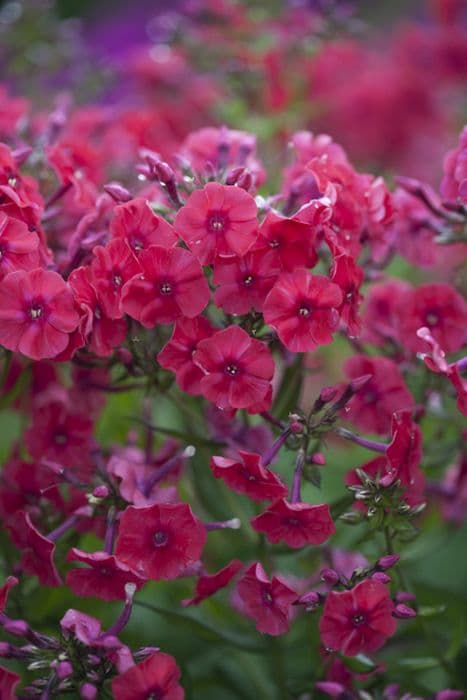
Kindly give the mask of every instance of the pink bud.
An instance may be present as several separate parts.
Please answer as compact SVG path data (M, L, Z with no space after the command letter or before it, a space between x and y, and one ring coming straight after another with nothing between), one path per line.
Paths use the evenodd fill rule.
M303 432L303 424L298 421L292 421L289 426L292 433L299 434Z
M320 575L321 580L333 586L339 582L340 578L339 574L334 570L330 568L325 568L321 570Z
M169 165L169 164L163 161L159 161L152 164L155 172L160 182L165 184L175 181L175 174L173 170Z
M95 700L97 697L97 692L98 694L97 688L93 685L89 683L84 683L80 689L80 697L84 700Z
M315 688L328 695L333 699L337 700L341 697L345 697L346 692L346 688L341 684L336 682L326 681L320 681L315 684Z
M311 455L310 461L314 464L318 464L316 465L322 466L326 465L326 458L324 454L320 452L318 452Z
M372 579L380 582L384 584L390 583L391 579L392 578L385 573L383 572L375 572L371 577Z
M109 490L107 486L103 485L99 485L93 490L92 495L97 498L106 498L109 494Z
M15 636L25 637L29 634L30 628L28 624L23 620L8 620L3 624L3 628L9 633Z
M397 604L392 614L395 617L399 619L409 619L415 617L417 614L414 609L409 607L404 604Z
M367 374L359 377L355 379L350 383L350 387L353 393L355 393L359 391L372 379L373 375L371 374Z
M240 166L232 169L228 174L225 181L226 185L236 185L240 177L244 174L245 170L244 166Z
M459 700L464 697L464 693L460 690L446 689L435 693L434 700Z
M396 594L396 602L399 603L403 603L416 600L416 596L414 594L407 592L401 591Z
M400 555L396 554L388 554L390 555L385 555L378 560L377 564L378 568L384 571L390 568L396 564L400 560Z
M319 399L324 403L328 403L333 400L336 396L338 392L337 388L332 386L328 387L325 387L321 390Z
M66 661L61 662L57 662L55 666L55 670L59 679L63 680L73 674L73 668L70 662Z
M321 598L319 594L314 591L308 591L297 599L293 605L305 605L309 609L317 607L320 603Z
M239 177L237 181L236 186L241 188L248 192L251 188L253 184L253 177L250 171L245 169L245 170Z
M131 353L128 349L124 348L119 348L116 352L117 357L120 362L125 365L131 365L133 361L133 357Z
M129 191L117 182L112 182L104 185L104 190L118 203L124 203L130 201L132 197Z

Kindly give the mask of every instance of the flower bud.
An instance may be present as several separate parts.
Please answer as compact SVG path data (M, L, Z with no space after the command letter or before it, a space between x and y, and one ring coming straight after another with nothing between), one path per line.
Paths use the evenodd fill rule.
M400 555L396 554L388 554L390 555L385 555L378 560L377 566L380 570L385 571L395 565L400 559Z
M317 465L322 466L326 465L326 458L324 454L320 452L315 452L317 453L312 454L310 460L312 463Z
M460 690L446 689L436 693L433 700L459 700L464 697L464 693Z
M391 581L391 577L385 573L383 572L375 572L371 577L373 581L374 580L378 581L384 584L386 584L390 582Z
M409 619L415 617L417 614L415 610L404 604L397 604L392 614L394 618L395 617L399 619Z
M104 185L104 190L118 203L124 203L130 201L132 197L128 190L118 183L112 181L111 183Z
M297 599L293 605L306 605L307 610L311 610L319 606L321 601L320 595L314 591L308 591Z
M94 700L97 698L98 694L97 688L93 685L89 683L84 683L80 689L80 697L84 700Z
M15 636L23 637L27 637L30 630L29 625L23 620L8 620L2 624L6 632Z
M100 499L102 498L106 498L109 494L109 490L107 486L103 485L99 485L93 490L92 495L96 498Z
M320 573L320 577L322 581L327 583L332 586L337 584L339 582L340 578L339 574L334 570L330 568L323 568Z
M55 661L51 663L51 667L54 668L58 678L61 680L68 678L73 672L73 667L69 661Z

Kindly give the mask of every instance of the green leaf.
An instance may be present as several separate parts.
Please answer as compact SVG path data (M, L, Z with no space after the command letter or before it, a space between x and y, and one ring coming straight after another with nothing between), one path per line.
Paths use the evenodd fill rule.
M183 627L193 635L208 641L235 647L251 653L265 654L270 651L269 647L264 644L255 642L252 638L236 633L221 631L212 626L189 615L178 612L157 607L142 601L135 601L135 605L142 607L155 613L163 616L173 623L175 627Z
M342 662L352 671L356 673L368 673L372 671L376 668L375 662L370 658L364 654L358 654L357 656L351 657L341 656Z
M427 670L435 668L439 666L439 662L436 658L432 657L415 657L413 658L406 658L398 660L399 667L403 668L410 671L416 671Z
M436 606L418 606L417 611L418 616L425 617L433 617L442 614L447 610L447 606L443 604Z

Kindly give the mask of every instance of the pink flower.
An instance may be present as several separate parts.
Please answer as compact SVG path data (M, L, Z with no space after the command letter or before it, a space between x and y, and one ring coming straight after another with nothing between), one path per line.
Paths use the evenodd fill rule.
M305 269L296 269L293 273L283 273L273 287L265 300L263 313L266 322L276 329L280 339L287 348L293 352L305 352L313 350L318 346L332 342L332 334L337 328L339 321L338 309L342 303L343 297L340 288L325 277L320 275L313 275Z
M207 537L205 527L193 514L188 504L158 504L143 508L127 507L121 518L116 546L116 556L141 576L155 580L176 578L184 569L198 560L201 555Z
M444 175L441 183L440 190L443 197L448 200L454 201L458 201L464 204L467 204L467 126L464 126L459 138L459 143L458 147L450 151L446 156L444 162Z
M387 434L390 430L393 412L403 409L412 409L415 401L406 386L399 368L392 360L382 357L370 357L362 355L356 355L345 362L344 369L346 376L351 380L367 374L373 375L372 377L359 392L355 394L349 403L345 414L346 418L363 430L380 434Z
M195 258L190 252L180 248L167 249L160 246L153 245L138 257L143 273L135 276L124 285L122 296L122 307L125 313L136 319L145 327L151 328L158 324L170 323L183 316L193 318L201 313L209 301L209 288L201 267Z
M271 379L274 373L274 362L268 347L262 342L252 338L238 326L231 326L201 341L193 357L195 363L204 371L205 375L201 380L201 391L206 398L222 408L250 408L266 399L270 402Z
M176 323L171 338L157 355L157 360L162 367L175 372L177 383L183 391L193 395L198 395L202 393L201 386L201 380L204 376L204 372L195 363L193 357L200 341L212 336L215 330L206 317L199 316L193 319L181 318Z
M252 519L251 524L254 530L265 533L268 540L273 543L284 541L290 548L299 548L309 544L316 545L323 544L329 537L335 533L335 527L331 517L328 505L313 505L306 503L289 503L283 498L271 504L263 513Z
M211 458L211 468L216 478L222 478L231 489L238 493L245 494L254 501L272 500L287 495L287 487L275 472L268 468L261 465L261 455L239 450L239 458L232 458L217 456Z
M18 270L31 270L39 266L39 256L38 252L39 244L39 239L36 233L30 231L25 223L16 219L10 217L0 212L0 279L4 277L10 272Z
M55 544L38 532L32 523L29 515L23 511L19 511L9 519L6 526L14 543L21 551L21 558L20 565L26 573L32 576L37 576L41 584L45 586L57 586L61 584L61 580L54 563Z
M451 286L447 284L435 283L422 285L416 288L407 290L399 299L398 314L400 342L408 349L414 352L423 352L426 348L426 344L416 333L422 327L427 327L433 337L443 348L447 352L455 352L463 346L467 337L467 306L463 297Z
M273 576L271 582L260 563L255 563L250 566L237 584L237 592L241 599L243 611L247 616L255 620L257 630L275 636L283 634L288 630L292 603L297 599L298 595L278 577Z
M72 547L67 556L67 561L76 561L87 564L87 568L76 568L69 571L66 577L66 584L76 596L95 597L105 601L118 600L125 600L126 596L125 587L126 583L134 583L137 589L141 588L144 583L144 579L138 576L114 556L105 552L88 553Z
M332 591L328 593L319 626L321 640L325 647L334 651L339 651L348 656L354 656L360 653L370 653L376 651L385 643L386 639L395 633L397 624L392 615L394 608L389 592L385 585L372 579L366 579L355 586L352 590L339 592Z
M110 241L106 246L98 246L93 249L94 258L91 264L92 282L95 288L103 310L109 318L117 319L124 315L121 306L121 294L124 284L134 276L140 272L140 267L134 255L125 240L118 238Z
M79 317L74 307L72 294L68 286L58 274L52 271L46 271L38 268L31 271L18 270L7 275L0 283L0 343L7 349L18 351L34 360L54 357L64 350L68 343L70 334L78 325Z
M135 255L139 256L142 250L147 250L152 244L166 248L172 248L177 242L177 237L171 225L152 211L148 201L142 198L137 198L115 207L110 226L110 231L113 239L125 239Z
M280 269L279 263L273 251L263 250L255 250L247 253L242 257L235 256L223 257L218 257L214 264L214 273L213 280L214 284L219 285L214 294L214 303L230 314L245 314L252 310L262 312L264 301L278 276Z
M201 190L196 190L190 195L185 204L178 212L175 221L175 231L185 242L202 265L213 264L216 255L227 256L234 253L242 257L254 243L257 236L257 208L254 198L240 187L223 185L215 182L210 182Z
M154 697L158 700L183 700L185 696L183 688L179 685L180 671L173 657L161 652L156 652L145 659L140 663L132 666L112 680L112 689L114 700L145 700L150 697Z
M196 585L195 593L194 597L183 601L182 604L186 607L200 604L201 602L229 584L230 582L243 566L241 560L232 560L229 564L214 574L202 574L198 579Z

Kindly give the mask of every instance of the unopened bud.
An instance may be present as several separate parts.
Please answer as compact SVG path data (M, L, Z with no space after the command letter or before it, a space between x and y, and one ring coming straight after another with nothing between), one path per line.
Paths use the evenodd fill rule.
M405 603L410 601L414 601L416 600L416 596L409 592L401 591L396 594L396 603Z
M240 166L232 169L227 175L225 182L225 184L231 186L237 184L239 179L244 173L246 169L242 166Z
M160 182L167 185L168 184L175 181L175 174L173 170L167 162L161 161L157 161L151 163L158 178Z
M73 667L69 661L55 661L50 664L55 671L59 679L62 680L72 675L73 671Z
M383 572L375 572L371 577L372 579L384 584L388 584L391 580L390 576Z
M93 685L89 683L84 683L80 689L80 697L83 700L95 700L98 696L98 692L97 688Z
M385 571L388 569L393 567L400 559L400 555L396 554L389 554L380 558L377 562L377 566L380 570Z
M351 525L358 524L362 521L362 516L359 512L355 511L349 511L341 515L339 519L344 522Z
M315 452L317 453L312 454L310 460L312 463L317 465L322 466L326 465L326 458L324 454L320 452Z
M239 177L237 181L236 186L241 188L248 192L253 185L253 176L249 170L245 169L243 173Z
M403 619L408 619L416 617L417 613L414 609L404 604L397 604L392 614L394 618Z
M373 376L372 374L367 374L359 377L351 381L349 385L353 393L356 393L366 386Z
M304 605L310 610L316 608L320 603L321 599L319 594L314 591L309 591L302 595L295 601L294 605Z
M3 623L3 627L5 631L14 636L23 637L27 637L29 633L30 629L29 625L23 620L8 620Z
M117 182L112 182L104 185L104 189L114 200L118 203L124 203L130 201L132 197L129 191Z
M103 485L99 485L93 490L92 495L96 498L101 499L106 498L109 494L109 490L107 486Z
M446 689L435 693L434 700L459 700L464 697L464 693L462 690Z
M323 568L320 573L320 577L322 581L327 583L332 586L337 584L339 582L340 578L339 574L334 570L330 568Z

